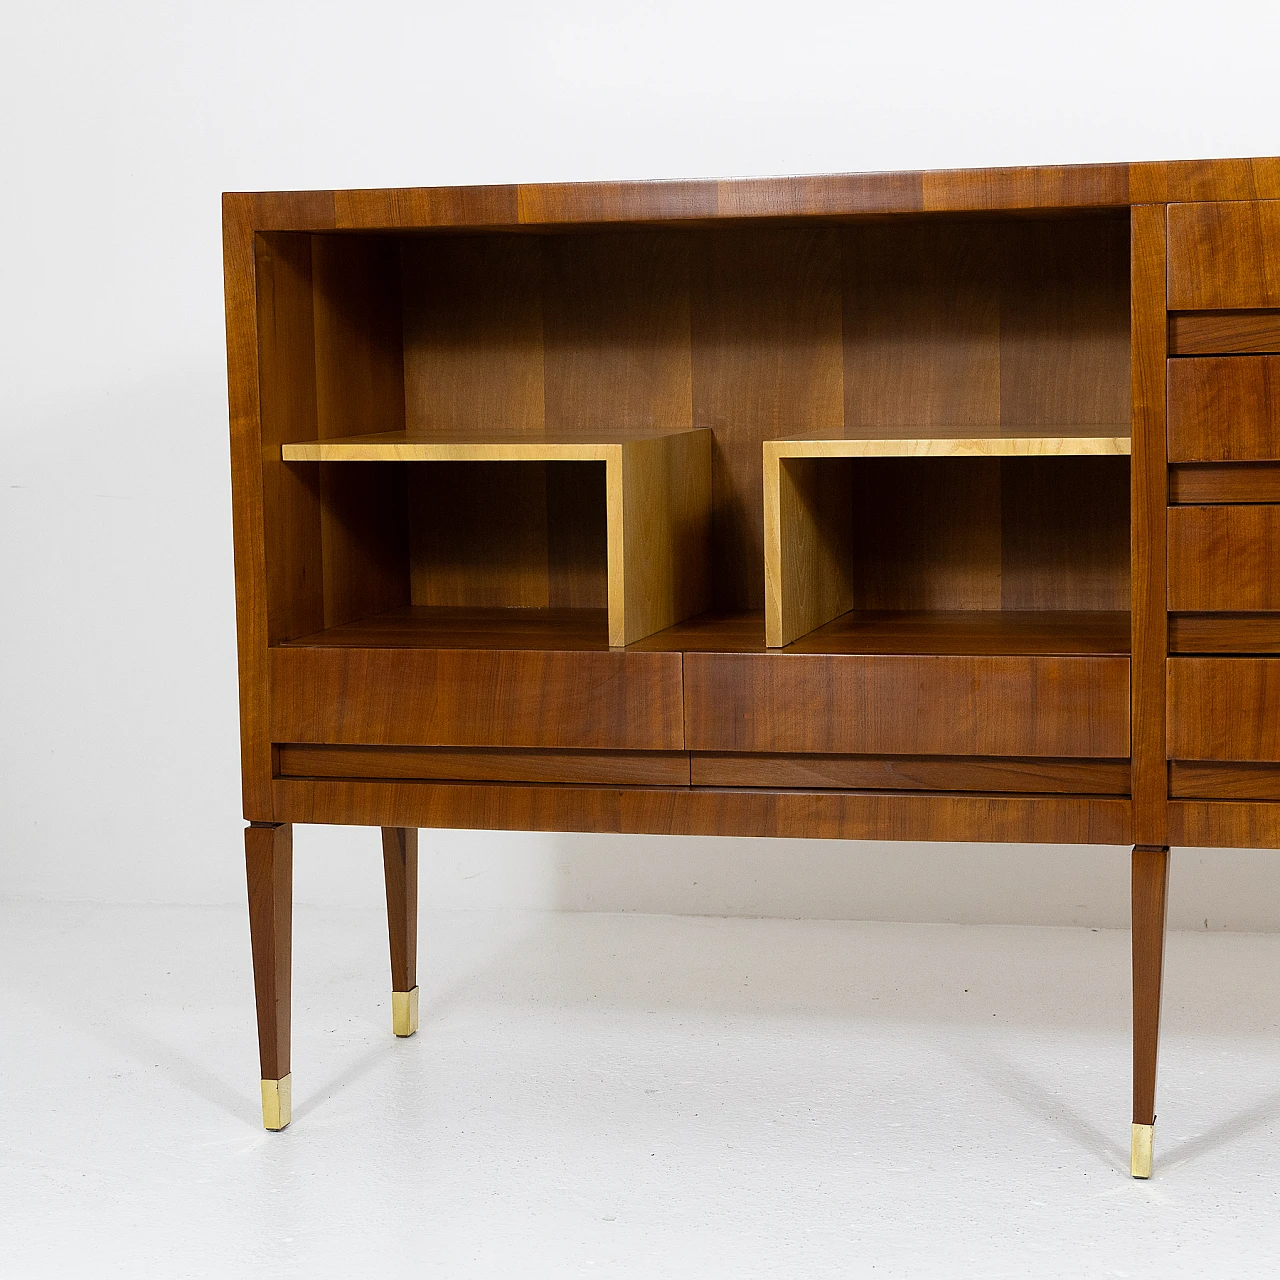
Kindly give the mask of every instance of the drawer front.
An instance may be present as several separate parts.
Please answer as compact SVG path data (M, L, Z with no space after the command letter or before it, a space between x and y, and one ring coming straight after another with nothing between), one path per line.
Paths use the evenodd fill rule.
M664 750L683 749L681 654L671 653L322 648L284 647L271 649L271 739L278 743Z
M1168 512L1168 608L1175 612L1266 612L1280 610L1280 505L1212 505L1171 507Z
M1169 659L1167 666L1168 724L1167 731L1167 753L1170 760L1187 761L1280 761L1280 658L1196 658Z
M1280 200L1173 204L1168 207L1168 306L1170 310L1280 308Z
M691 751L973 755L992 756L1128 758L1130 750L1129 658L1096 656L974 656L739 654L685 654L686 738Z
M1168 362L1168 448L1170 463L1280 461L1280 355L1174 359Z

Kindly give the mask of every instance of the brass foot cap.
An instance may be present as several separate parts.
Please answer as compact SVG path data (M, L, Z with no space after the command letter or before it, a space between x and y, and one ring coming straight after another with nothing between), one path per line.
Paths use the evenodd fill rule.
M1133 1123L1132 1127L1131 1142L1131 1177L1146 1179L1151 1176L1154 1125Z
M266 1130L279 1131L288 1126L291 1120L291 1073L278 1080L262 1079L261 1084L263 1121Z
M392 991L393 1032L398 1037L412 1036L418 1028L419 1016L419 989L417 985L411 990L406 992Z

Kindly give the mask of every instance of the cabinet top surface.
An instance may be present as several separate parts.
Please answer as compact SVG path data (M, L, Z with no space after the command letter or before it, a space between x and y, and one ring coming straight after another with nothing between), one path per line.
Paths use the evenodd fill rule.
M1134 204L1208 200L1280 199L1280 157L812 175L782 177L527 184L224 194L224 215L228 224L255 230L341 231L345 230L530 229L589 224L677 222L688 225L720 225L728 221L859 218L898 214L1121 209Z

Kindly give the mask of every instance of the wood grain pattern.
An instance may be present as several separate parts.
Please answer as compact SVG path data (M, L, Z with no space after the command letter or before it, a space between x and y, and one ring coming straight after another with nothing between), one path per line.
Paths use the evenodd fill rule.
M280 647L271 651L272 738L274 742L425 746L495 746L600 749L673 750L683 749L681 660L679 654L508 650L374 649Z
M1168 759L1191 761L1280 761L1280 717L1275 713L1280 704L1280 661L1273 658L1178 657L1168 661Z
M852 611L811 632L781 651L786 654L1016 654L1079 654L1128 655L1130 647L1130 620L1128 611L1018 611L1004 610L962 611L927 610L921 611ZM725 653L778 653L766 645L763 614L757 610L725 613L709 612L631 646L631 651L667 651Z
M959 791L1127 795L1130 781L1129 760L1103 761L913 757L877 757L803 754L785 755L701 753L691 756L691 779L694 786L816 789L821 788L865 790Z
M1170 765L1170 795L1176 798L1223 800L1280 800L1280 764L1266 763L1232 763L1201 761L1172 761Z
M882 222L844 232L845 425L851 434L867 428L893 426L962 428L1007 425L1022 429L1127 423L1130 414L1128 248L1125 222L1114 217L1034 221Z
M1264 801L1249 802L1173 800L1169 805L1170 838L1179 846L1211 848L1251 848L1274 849L1280 846L1280 803Z
M686 786L690 783L689 755L683 752L575 751L465 748L368 747L287 743L277 747L279 777L562 783L601 785Z
M606 609L535 609L500 607L478 608L426 607L412 606L304 636L290 643L307 647L412 648L475 650L607 650L609 646L608 618Z
M262 491L268 642L273 644L324 626L323 572L320 531L321 517L318 467L283 465L281 447L298 440L315 439L318 434L311 240L309 236L276 234L257 237L256 255L261 457L255 459Z
M692 751L1083 757L1127 757L1129 753L1129 660L1103 657L883 655L863 656L687 654L684 662L686 741Z
M848 465L815 458L781 457L766 444L764 452L764 542L766 643L773 648L787 645L851 609L855 602L855 578L851 475Z
M567 831L837 839L966 840L1035 843L1125 844L1129 842L1130 808L1128 799L1111 797L891 794L791 791L765 792L737 789L563 787L450 783L314 781L280 780L274 784L276 809L294 821L495 830Z
M724 180L717 183L717 213L720 218L784 218L840 215L852 213L871 214L920 211L924 209L923 174L919 172L882 172L878 173L812 175L782 178L752 178Z
M416 828L382 826L382 837L392 988L396 992L408 992L418 985L417 971L418 899L418 853L419 833Z
M1167 781L1165 762L1165 665L1167 653L1167 550L1166 525L1167 491L1166 423L1166 216L1162 205L1140 205L1131 210L1131 383L1133 455L1130 468L1132 518L1130 535L1132 638L1131 695L1134 840L1144 845L1161 846L1166 843Z
M920 426L986 424L1000 422L1000 232L989 224L886 222L847 230L843 246L845 426L851 430L901 424Z
M223 202L223 239L232 501L243 814L248 820L269 821L272 817L272 758L268 726L267 663L268 626L265 519L262 478L258 332L254 234L246 200L226 196Z
M1280 352L1280 311L1242 310L1236 311L1175 313L1169 316L1168 344L1170 356L1190 356L1241 353Z
M532 237L488 235L412 239L402 245L405 406L405 425L411 436L491 437L496 429L513 434L545 428L543 341L542 252L540 242Z
M394 243L381 239L317 236L311 240L316 414L317 435L323 438L403 428L405 417L399 255ZM406 534L407 500L402 469L319 467L321 554L325 626L332 626L409 603L409 566Z
M557 431L595 433L605 424L612 432L693 427L690 312L689 247L687 237L652 231L621 231L607 235L545 238L542 243L545 414L548 427Z
M1169 258L1168 263L1168 306L1170 310L1220 310L1280 307L1280 200L1245 200L1222 202L1177 203L1168 205Z
M254 824L245 829L245 842L249 913L262 1080L279 1080L290 1074L292 891L292 827L287 824Z
M1122 208L1130 204L1161 204L1173 201L1254 201L1280 198L1280 159L1256 158L846 174L833 174L706 181L638 181L227 194L223 202L235 206L252 229L387 230L541 227L680 220L687 225L710 225L741 218L786 220L809 216L853 218L893 213Z
M1130 166L1122 164L1018 167L987 169L927 171L922 175L924 208L938 211L1031 209L1035 208L1100 207L1125 205L1129 202Z
M712 508L711 433L703 429L676 435L630 440L617 447L616 461L605 465L609 539L610 643L627 645L708 609L711 603L711 530Z
M1133 1077L1133 1124L1154 1124L1159 1028L1161 1006L1169 860L1169 847L1135 846L1132 853L1131 919L1132 923Z
M1186 464L1170 467L1168 481L1169 503L1177 504L1280 503L1280 464L1254 463L1217 463L1213 464Z
M659 431L650 429L617 439L501 435L497 438L411 437L402 431L286 446L285 458L359 462L389 460L446 464L434 498L416 520L412 574L415 605L547 607L552 599L551 497L564 489L548 489L547 470L531 464L570 462L605 464L591 496L603 504L610 639L620 647L706 609L710 603L711 433L705 430ZM572 559L586 577L590 547ZM576 479L589 489L592 477L578 469ZM587 588L578 597L593 605L598 597Z
M1130 192L1134 203L1157 203L1211 200L1251 200L1280 197L1280 161L1273 158L1230 158L1227 159L1147 162L1130 165Z
M1168 513L1168 555L1169 609L1184 612L1257 612L1280 611L1280 506L1272 505L1173 506Z
M1078 455L1128 455L1130 451L1129 422L1115 424L1111 434L1100 434L1097 427L1049 426L1035 429L997 424L928 428L903 425L835 429L765 441L764 452L782 458L955 457L996 457Z
M1129 467L1122 458L945 459L941 458L832 460L774 459L772 441L766 455L766 579L769 589L766 627L771 644L787 644L846 610L998 610L1109 611L1127 609L1130 602Z
M705 218L716 214L718 185L714 180L658 181L631 182L526 184L518 188L519 220L522 224L604 223Z
M317 232L334 230L335 191L288 191L282 192L223 193L224 216L229 216L250 233L276 231Z
M1169 653L1241 654L1280 653L1280 616L1273 613L1257 615L1189 614L1168 616Z
M339 228L409 229L438 226L463 226L478 227L512 225L518 220L517 186L499 185L333 191L333 225Z
M842 424L844 409L840 233L832 227L736 231L691 239L693 421L713 429L714 557L715 600L720 608L763 608L761 496L762 441L791 431Z
M1170 462L1212 462L1280 460L1280 356L1197 357L1168 362L1168 441Z

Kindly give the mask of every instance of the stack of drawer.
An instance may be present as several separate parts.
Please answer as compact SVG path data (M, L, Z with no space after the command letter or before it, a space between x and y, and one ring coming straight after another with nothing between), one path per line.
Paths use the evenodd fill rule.
M1170 793L1173 798L1280 800L1280 201L1169 205L1168 516L1169 657L1167 676Z

